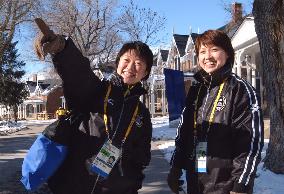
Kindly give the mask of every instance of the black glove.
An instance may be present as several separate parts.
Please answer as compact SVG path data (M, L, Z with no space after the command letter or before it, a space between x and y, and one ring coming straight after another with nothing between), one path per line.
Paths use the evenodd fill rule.
M173 192L177 194L178 194L178 192L182 190L181 187L182 186L184 181L183 180L179 180L182 174L182 170L178 168L174 167L173 166L170 170L170 171L167 178L168 185Z

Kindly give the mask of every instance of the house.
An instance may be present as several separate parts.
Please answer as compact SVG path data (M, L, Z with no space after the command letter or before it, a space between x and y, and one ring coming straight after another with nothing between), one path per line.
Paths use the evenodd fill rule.
M190 33L189 35L173 34L172 39L169 50L159 49L157 54L154 57L154 64L152 68L148 82L150 86L150 90L148 107L152 116L157 115L164 115L168 113L167 106L167 101L165 93L165 82L164 78L163 69L165 68L182 71L184 72L185 92L187 92L193 80L193 72L197 65L196 58L194 50L194 44L196 39L198 35L197 33Z
M167 68L177 70L184 71L188 71L190 68L186 62L181 60L185 54L185 48L186 48L189 35L187 35L173 34L171 45L169 51L167 62Z
M266 101L266 91L263 85L261 66L262 62L259 45L255 29L253 15L250 14L243 17L242 10L242 3L232 3L232 18L229 23L217 29L226 32L231 39L233 47L235 51L235 62L232 70L239 76L246 80L254 86L262 99L261 105L265 115L268 115L268 107ZM197 60L194 48L195 42L198 34L192 32L188 35L173 34L171 43L166 63L162 66L158 64L158 60L156 61L157 67L161 68L158 72L152 71L150 76L154 77L161 72L163 68L168 68L183 71L184 73L185 89L187 94L188 89L194 80L193 75L197 70ZM156 88L155 84L159 85L159 87L163 87L161 83L165 84L161 79L159 83L152 80L152 88ZM152 98L155 103L159 103L155 94ZM157 56L162 55L163 50L161 48ZM167 102L164 98L161 102ZM162 107L164 105L158 105ZM154 112L150 110L151 113Z
M189 35L186 46L185 50L185 54L182 58L182 63L186 63L185 66L188 67L188 71L186 72L195 72L197 68L197 60L195 52L195 42L199 34L191 32Z
M219 29L225 31L231 39L232 45L235 51L235 62L232 71L240 77L248 81L254 87L261 98L261 105L263 110L264 116L268 116L268 107L266 99L266 92L265 88L263 84L263 74L261 64L262 66L262 59L260 51L259 43L255 29L254 18L252 14L249 14L245 16L242 16L242 4L238 3L232 3L232 21Z
M251 15L247 15L231 37L232 44L235 51L235 63L233 67L233 72L248 81L252 86L256 88L257 93L261 96L261 104L265 114L267 114L267 108L265 89L263 85L263 81L262 77L263 73L261 69L262 60L260 51L259 42L255 30L254 17Z
M167 50L159 49L156 55L154 55L154 63L151 70L149 78L147 81L148 89L148 95L146 99L146 105L149 109L152 116L153 117L159 115L166 115L168 112L167 107L167 103L165 95L165 87L163 70L166 66L167 64L167 60L169 51Z
M58 81L59 80L51 79L38 80L37 75L33 75L33 79L30 81L26 81L26 88L29 94L26 100L22 104L18 106L18 119L47 119L55 117L55 111L61 106L65 106L63 94L63 90L61 86ZM12 118L12 110L0 106L0 117L8 117Z

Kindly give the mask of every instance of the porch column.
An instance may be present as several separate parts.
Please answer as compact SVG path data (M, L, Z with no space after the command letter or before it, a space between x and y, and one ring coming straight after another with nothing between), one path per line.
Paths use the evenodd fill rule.
M256 80L258 76L258 80L260 76L259 77L259 73L257 76L256 62L255 56L256 57L255 55L252 55L251 64L252 70L251 74L252 72L252 83L253 87L257 88L256 87Z
M37 116L37 104L35 102L33 105L35 118L37 120L38 119Z
M250 83L252 83L252 77L251 74L252 76L251 69L252 68L247 65L246 66L247 74L247 81Z
M165 88L162 88L162 115L164 116L166 112L165 109L166 108L165 105Z
M25 119L27 118L26 111L26 106L28 105L24 104L23 105L23 115Z
M24 110L23 112L24 105L23 104L20 105L21 107L20 111L21 117L22 120L24 116Z
M256 88L256 71L253 67L252 69L252 73L251 71L252 79L252 83L251 81L252 85L252 86Z
M18 119L22 118L21 117L21 106L20 104L17 108L18 110L17 111Z
M241 56L243 52L243 50L241 50L237 52L236 55L236 62L237 72L236 72L238 76L242 77L241 76Z
M35 103L34 105L33 103L34 113L37 114L37 104Z
M152 117L153 119L155 112L155 102L154 89L151 89L151 91L150 95L151 93L150 104Z

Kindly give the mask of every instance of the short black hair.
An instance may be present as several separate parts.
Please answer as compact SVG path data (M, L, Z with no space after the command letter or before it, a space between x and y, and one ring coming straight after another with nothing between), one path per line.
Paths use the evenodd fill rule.
M129 42L126 42L122 47L117 55L116 60L116 65L118 65L119 61L121 56L130 50L134 50L139 57L146 62L146 70L148 74L143 78L143 80L147 80L150 74L153 63L153 54L151 50L148 45L140 41L133 41Z

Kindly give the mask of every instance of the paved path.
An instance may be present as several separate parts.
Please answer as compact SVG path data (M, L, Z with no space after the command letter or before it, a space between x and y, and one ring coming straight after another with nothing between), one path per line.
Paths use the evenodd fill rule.
M170 167L168 162L165 160L163 155L157 146L160 142L152 142L152 156L150 164L145 170L145 178L142 189L140 191L139 189L139 194L172 194L172 192L170 191L166 181L168 172Z
M27 192L19 181L21 174L21 166L24 156L39 133L44 129L47 124L31 124L27 126L30 128L30 129L14 133L7 136L0 136L0 194L40 194L47 193L46 185L44 186L36 192ZM157 147L160 142L152 142L152 158L149 166L145 169L145 173L146 177L143 184L143 188L139 190L139 194L171 194L166 182L166 178L169 170L169 163L165 160L163 155Z

